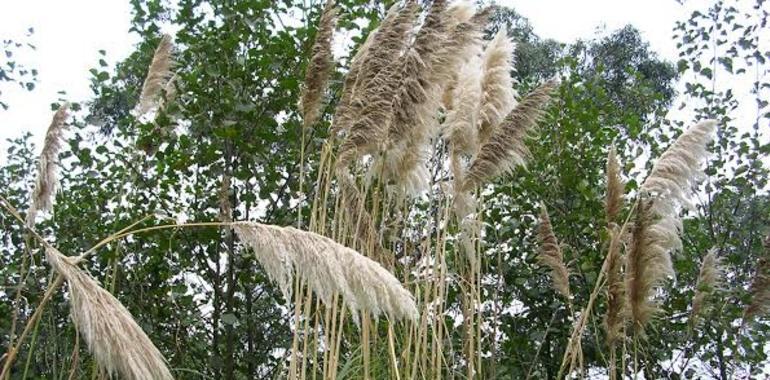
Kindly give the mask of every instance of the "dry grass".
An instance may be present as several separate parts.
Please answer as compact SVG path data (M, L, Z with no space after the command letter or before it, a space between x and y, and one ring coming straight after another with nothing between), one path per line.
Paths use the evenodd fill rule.
M617 219L623 207L624 199L624 190L625 186L620 174L620 163L618 160L616 150L612 145L608 154L606 169L607 187L605 201L605 213L608 226L617 222Z
M68 114L69 104L65 103L55 112L46 134L42 151L39 159L37 176L34 190L31 197L32 202L26 216L26 224L30 227L34 225L36 216L39 211L50 212L53 208L53 202L58 185L57 172L57 168L59 155L62 145L62 136Z
M541 207L540 220L538 231L538 239L540 243L540 251L538 257L538 261L549 269L553 288L566 299L569 304L571 299L571 295L569 283L569 270L565 264L562 250L554 233L553 228L546 208L543 204Z
M334 66L331 43L336 23L336 11L333 0L327 0L317 28L316 36L314 44L312 48L310 61L307 68L301 95L300 100L300 107L303 117L303 127L308 128L317 122L321 112L321 103L323 96L329 77Z
M468 191L493 179L498 175L512 171L515 167L524 164L525 160L529 155L529 151L524 142L526 136L536 125L545 112L545 107L550 99L551 92L558 86L557 80L550 80L527 95L511 112L483 145L471 165L462 187L463 190Z
M707 299L713 292L719 289L723 275L723 269L721 264L721 260L717 255L717 250L712 248L704 257L701 264L697 281L695 288L695 293L692 302L691 317L691 325L695 325L698 319L706 313Z
M643 332L645 326L659 310L658 301L654 299L655 289L662 285L666 278L675 276L671 261L671 252L680 249L682 244L679 235L681 231L681 221L678 216L679 207L689 204L689 197L696 180L703 175L700 168L707 154L706 148L712 137L716 125L715 121L705 121L694 126L686 131L663 153L642 185L635 223L633 228L628 259L627 282L627 292L634 327L636 331Z
M46 251L46 257L51 266L66 279L69 286L72 319L78 331L84 338L99 367L112 377L118 375L122 378L134 380L156 379L160 380L173 378L162 355L135 321L129 312L117 299L104 289L91 277L76 266L74 261L63 255L50 246Z
M291 300L293 279L295 273L308 285L325 304L332 305L335 294L339 294L355 316L360 309L370 312L375 316L384 315L393 320L405 319L414 321L418 318L417 308L413 297L392 274L376 262L324 236L290 227L280 227L255 223L239 222L232 226L242 242L254 251L257 258L273 281L277 282L287 300Z
M480 141L485 142L508 113L512 110L516 103L513 82L510 74L513 70L513 60L514 46L507 34L507 30L503 27L489 43L483 53L483 80L482 84L483 94L480 112L481 116L479 136Z
M749 321L758 316L770 312L770 233L765 238L763 243L765 251L757 264L757 268L750 287L749 292L751 300L744 311L743 320L744 325Z
M172 37L169 35L163 35L156 49L145 80L143 84L137 108L137 115L143 115L158 107L160 103L163 92L171 82L173 62L173 48Z

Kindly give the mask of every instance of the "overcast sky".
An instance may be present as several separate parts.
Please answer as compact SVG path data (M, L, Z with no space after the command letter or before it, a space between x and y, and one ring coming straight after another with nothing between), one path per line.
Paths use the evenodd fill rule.
M32 42L38 49L21 51L19 56L22 63L39 70L37 89L27 92L4 84L3 98L11 107L6 111L0 110L0 161L4 160L5 138L18 136L25 130L33 131L38 148L51 117L50 104L61 98L59 91L67 91L66 100L81 101L90 98L88 69L95 66L99 58L98 50L107 50L107 61L113 63L127 57L137 40L136 35L129 34L130 20L130 6L127 0L73 0L61 1L39 0L6 0L0 18L0 37ZM499 4L512 6L531 21L537 34L564 42L590 38L602 26L608 32L630 23L640 29L655 51L670 61L676 61L676 48L671 36L675 21L686 19L688 11L704 1L689 1L686 9L673 0L500 0ZM31 26L36 32L26 40L25 32Z

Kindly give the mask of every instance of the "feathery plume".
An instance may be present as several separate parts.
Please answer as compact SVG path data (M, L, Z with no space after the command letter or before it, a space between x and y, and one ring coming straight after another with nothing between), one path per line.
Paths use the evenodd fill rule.
M763 242L765 252L758 262L756 271L749 289L749 293L751 296L751 301L744 311L742 324L744 325L755 317L762 314L766 314L770 312L770 233L765 238Z
M473 16L475 12L474 7L472 4L466 1L462 1L452 5L448 8L446 12L448 16L448 28L452 28L458 24L469 21Z
M459 73L457 85L454 91L452 108L447 114L445 122L448 133L448 140L450 144L453 156L461 154L473 155L478 148L478 127L479 105L482 94L481 89L481 77L480 60L476 58L467 62L462 68Z
M606 177L607 185L605 203L605 212L608 225L615 222L623 206L624 187L625 186L620 175L620 164L617 158L616 150L613 145L609 150L606 167Z
M370 311L375 317L383 314L392 319L400 319L417 320L418 314L413 297L392 274L376 262L324 236L290 227L282 227L245 222L233 223L234 230L244 244L253 250L258 260L272 279L277 282L287 300L291 299L293 275L295 271L325 303L330 304L335 293L340 294L354 315L360 310Z
M352 218L352 222L356 227L355 234L357 238L357 242L359 246L364 245L371 241L377 241L377 231L372 218L364 203L363 196L356 186L353 178L347 173L341 173L336 177L338 178L342 194L346 197L346 204L349 214Z
M623 325L626 318L626 311L625 284L623 280L621 270L624 265L624 258L621 254L622 237L620 235L620 230L618 226L614 224L608 229L610 242L608 247L607 272L607 311L603 321L606 334L606 341L609 348L614 350L615 344L620 336Z
M155 108L159 106L160 99L162 91L166 87L172 76L173 57L172 55L173 45L171 36L166 33L161 39L156 49L145 80L142 89L137 109L138 115L143 115Z
M541 204L540 224L538 230L538 238L540 242L540 252L538 256L539 263L549 268L553 287L560 294L569 302L571 295L569 285L569 271L564 261L563 254L553 230L552 225L545 206Z
M72 259L49 247L46 251L46 257L51 266L66 279L70 291L71 317L78 331L82 335L97 363L110 377L118 375L122 378L133 380L155 379L164 380L173 378L162 355L135 321L127 309L111 294L104 289L90 276L77 267Z
M321 100L333 67L333 58L331 44L336 22L336 10L334 6L334 0L327 0L326 4L320 19L314 44L312 48L311 58L306 71L305 80L301 95L300 106L303 117L303 127L308 128L314 124L320 116L321 104Z
M720 258L717 255L717 250L712 248L704 257L701 264L698 278L696 283L695 292L692 303L691 322L693 326L697 323L698 318L705 312L706 298L719 288L723 274Z
M219 214L219 220L222 222L227 223L232 221L232 214L233 212L230 200L231 182L231 177L225 173L222 178L218 192Z
M31 228L34 224L38 210L46 212L53 210L53 201L58 185L58 180L56 172L59 154L62 143L62 136L68 114L69 103L62 104L54 115L47 131L43 147L38 164L38 171L34 189L31 199L32 203L26 215L26 224Z
M535 126L544 113L545 106L550 99L551 92L557 87L558 81L550 80L531 92L512 110L501 124L490 137L481 147L479 152L474 159L469 169L465 180L461 189L468 191L503 173L511 172L516 166L524 164L525 160L529 155L529 151L524 143L524 139L529 131Z
M716 125L715 121L706 121L693 126L682 134L661 156L654 166L650 174L641 187L628 258L627 283L627 294L635 329L642 332L649 321L659 311L658 302L653 299L656 288L662 284L666 277L674 276L670 252L681 249L682 245L679 235L682 229L681 221L678 217L678 208L682 205L688 205L692 186L699 177L703 176L700 167L707 154L706 146L711 139Z
M502 28L484 50L483 59L483 78L482 85L483 95L481 103L481 120L479 129L480 141L484 142L489 138L506 115L512 110L516 103L515 96L514 84L510 74L513 70L513 61L514 46L507 34L507 30Z
M364 57L367 55L373 40L372 36L378 33L378 28L370 33L368 37L360 47L351 60L349 69L345 76L343 83L343 87L340 99L336 107L333 118L333 122L330 128L330 134L336 135L348 127L350 123L349 119L353 117L354 112L354 108L351 101L356 98L355 87Z

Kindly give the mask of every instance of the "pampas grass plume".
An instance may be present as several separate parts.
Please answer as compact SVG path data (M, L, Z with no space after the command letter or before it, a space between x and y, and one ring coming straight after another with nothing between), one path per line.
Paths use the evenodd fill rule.
M723 271L720 258L717 255L717 250L712 248L704 257L701 264L698 277L695 288L695 292L692 303L691 319L693 326L705 311L706 307L706 298L716 290L719 289L723 275Z
M513 60L514 46L512 41L508 38L506 29L502 28L489 43L483 52L483 78L482 85L483 95L480 109L481 118L479 135L482 142L486 141L503 119L512 109L516 104L512 78L510 74L513 70Z
M38 211L42 211L47 212L53 210L53 200L58 187L57 168L59 154L62 144L62 136L68 114L69 104L65 103L55 112L46 134L42 151L39 159L37 176L34 189L31 198L32 202L26 216L26 224L31 228L34 224Z
M287 300L291 300L293 276L295 272L325 303L330 304L335 293L340 294L355 316L359 310L369 311L375 316L384 315L393 320L405 319L415 321L418 316L416 305L413 297L394 276L379 264L355 251L321 235L296 229L292 227L281 227L256 223L241 222L233 224L234 230L244 244L253 250L257 258L273 281L277 282Z
M756 271L749 289L749 293L751 297L751 301L744 311L743 320L744 325L749 321L760 315L770 313L770 233L765 238L763 243L765 251L758 262Z
M135 321L127 309L111 294L104 289L90 276L77 267L73 261L53 248L47 248L46 257L52 267L66 279L70 290L71 316L77 330L83 337L97 364L111 377L117 375L124 379L137 380L155 379L160 380L173 379L165 360L159 351Z
M608 225L615 222L617 219L623 206L624 184L620 174L620 164L618 160L616 150L613 145L609 150L606 167L606 177L607 185L605 201L605 212Z
M534 90L529 94L514 108L490 137L481 147L479 152L474 159L470 167L462 188L466 190L470 190L493 179L498 175L512 171L515 167L523 164L529 155L529 151L524 142L525 138L531 129L535 127L544 113L545 107L551 97L551 93L558 85L557 80L550 80Z
M173 55L173 48L172 37L169 34L163 35L156 49L145 80L143 84L137 108L137 114L143 115L160 105L160 99L163 91L167 86L172 77Z
M333 59L331 43L336 23L336 10L334 7L334 0L327 0L326 4L320 19L314 44L312 48L311 58L306 71L305 80L301 95L300 106L303 117L303 127L308 128L316 122L320 116L321 102L327 83L333 67Z
M540 242L540 252L538 256L538 261L543 265L549 268L553 287L560 294L569 302L571 295L569 285L569 271L565 263L562 251L554 232L546 207L542 204L540 216L540 224L538 230L538 238Z

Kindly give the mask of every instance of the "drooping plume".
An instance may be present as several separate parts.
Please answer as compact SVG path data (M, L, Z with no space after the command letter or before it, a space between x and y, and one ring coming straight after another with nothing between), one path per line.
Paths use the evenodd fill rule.
M550 99L551 93L558 85L557 80L550 80L530 93L512 110L486 142L481 147L469 169L462 187L465 190L470 190L491 180L501 174L512 171L516 166L524 164L525 160L529 155L529 151L525 145L524 140L530 130L534 128L544 113L546 105Z
M620 164L617 158L616 150L614 146L612 146L608 154L606 169L606 177L607 185L605 201L605 212L608 225L616 222L618 216L623 206L624 184L620 174Z
M483 95L480 112L481 116L479 136L480 141L485 142L492 134L500 123L516 104L515 95L511 73L513 69L513 60L514 46L507 34L507 30L502 28L484 50L483 61L483 78L482 85Z
M38 211L50 212L53 208L53 202L58 185L57 170L58 160L62 142L62 136L68 114L69 104L65 103L55 112L46 134L43 147L38 164L38 171L34 189L31 198L31 204L26 217L26 224L31 227L34 225L35 219Z
M716 123L712 121L705 121L694 126L683 133L661 156L640 189L640 196L636 209L636 219L633 229L628 257L627 284L627 294L635 329L641 332L660 307L654 297L655 291L667 277L674 275L671 259L671 252L681 249L681 221L678 217L679 207L688 204L692 187L697 179L703 175L700 168L707 154L706 147L712 137Z
M351 60L349 70L346 74L343 83L343 87L340 99L336 107L333 118L333 122L330 128L330 134L335 135L344 130L349 126L350 120L354 115L354 110L352 104L352 100L356 98L355 87L364 57L367 55L373 41L372 36L379 32L377 28L370 33L368 37L360 47Z
M45 256L53 268L64 277L68 284L70 292L71 314L73 322L84 339L98 366L109 375L131 380L141 380L148 379L169 380L173 378L162 355L132 317L128 310L111 294L104 289L90 276L77 267L73 261L52 248L48 248Z
M545 206L541 206L540 223L538 230L538 239L540 243L540 252L538 256L538 261L543 265L550 269L550 275L552 282L553 288L570 302L571 296L569 284L569 271L564 261L563 253L556 237L553 231L552 225Z
M257 258L273 281L277 282L287 300L291 300L293 276L295 272L317 295L325 303L330 304L335 293L340 294L353 313L364 309L375 316L384 315L393 320L401 319L416 320L418 313L413 297L392 274L376 262L347 247L341 245L323 236L289 227L280 227L255 223L239 222L232 226L242 242L253 250Z
M712 248L704 257L701 264L699 274L695 288L695 292L692 303L691 322L693 326L697 323L698 318L702 316L706 310L706 300L714 291L718 289L722 280L723 272L720 259L717 255L717 250Z
M156 49L145 80L142 89L137 108L138 115L143 115L156 108L160 105L161 99L164 90L172 77L173 55L173 49L172 36L165 34L161 39Z
M765 238L763 243L764 247L764 252L758 261L756 271L749 289L749 293L751 297L751 301L744 311L743 318L743 326L757 316L770 313L770 233Z
M332 39L336 23L336 10L334 7L334 0L327 0L326 4L320 19L314 44L312 48L311 58L306 71L304 86L302 90L300 106L303 117L303 128L308 128L314 124L320 116L321 105L324 92L333 67Z
M620 228L614 224L608 229L609 235L609 240L607 264L607 311L603 321L606 334L606 341L609 348L614 349L616 343L620 336L626 316L627 307L625 293L625 283L622 276L622 269L624 265L624 257L621 253L622 243L623 239L620 235Z

